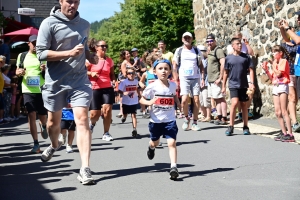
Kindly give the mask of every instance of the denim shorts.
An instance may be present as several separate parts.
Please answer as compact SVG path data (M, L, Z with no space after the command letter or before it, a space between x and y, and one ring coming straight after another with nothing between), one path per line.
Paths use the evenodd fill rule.
M150 134L150 138L152 141L156 141L159 140L162 135L164 135L166 139L172 139L176 140L176 137L178 132L178 128L175 120L170 122L162 123L157 123L149 122L149 126L148 124Z

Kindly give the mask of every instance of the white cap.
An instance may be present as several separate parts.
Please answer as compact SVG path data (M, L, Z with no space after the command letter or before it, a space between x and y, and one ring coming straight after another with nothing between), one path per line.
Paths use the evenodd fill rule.
M200 46L196 46L198 47L200 51L207 51L207 48L205 46L201 45L198 45Z
M185 32L182 36L182 38L186 36L190 36L189 37L193 38L192 34L189 32Z

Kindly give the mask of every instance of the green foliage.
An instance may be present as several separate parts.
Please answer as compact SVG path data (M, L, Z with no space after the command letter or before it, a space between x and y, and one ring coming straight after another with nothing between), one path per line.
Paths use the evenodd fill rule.
M91 24L90 30L94 33L97 32L102 25L105 21L108 21L108 19L106 18L99 21L96 21L92 23Z
M190 0L142 0L124 0L124 3L120 3L121 11L108 19L106 19L101 23L100 28L96 31L91 31L91 36L99 40L105 40L109 46L108 55L113 58L115 63L119 63L119 55L121 51L127 49L129 50L134 47L138 48L140 51L140 57L144 50L151 49L156 46L159 40L163 40L166 42L168 50L173 51L178 47L182 45L181 37L184 32L188 31L193 33L193 20L194 18L192 8L192 1Z
M5 18L2 12L0 12L0 28L5 28L7 24L7 21L6 23Z

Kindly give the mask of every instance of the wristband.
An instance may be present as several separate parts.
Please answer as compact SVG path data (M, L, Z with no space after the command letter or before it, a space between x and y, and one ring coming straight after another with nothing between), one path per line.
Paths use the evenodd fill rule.
M292 30L291 29L290 25L288 28L285 28L286 33L288 30Z

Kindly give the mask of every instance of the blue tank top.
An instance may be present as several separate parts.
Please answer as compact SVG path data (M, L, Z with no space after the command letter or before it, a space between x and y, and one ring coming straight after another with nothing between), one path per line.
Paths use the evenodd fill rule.
M150 71L145 72L147 73L146 84L147 87L149 84L149 80L156 80L156 78L154 74L149 72Z

